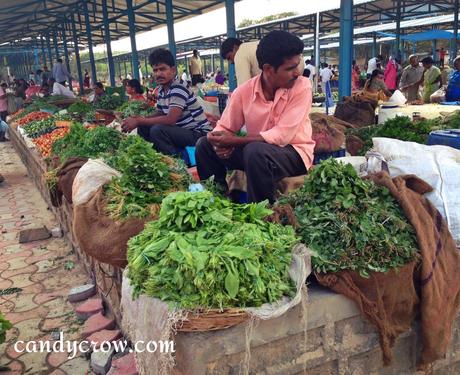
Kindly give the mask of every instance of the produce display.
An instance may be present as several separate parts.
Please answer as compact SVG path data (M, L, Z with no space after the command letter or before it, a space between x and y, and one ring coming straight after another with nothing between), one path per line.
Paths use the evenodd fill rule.
M372 181L360 179L353 167L348 164L341 164L333 159L327 159L309 173L302 188L288 196L284 201L292 206L299 225L298 233L303 241L313 252L312 264L316 272L335 272L346 269L358 272L361 276L366 277L370 271L383 272L400 267L416 258L417 254L417 245L413 228L406 220L401 209L387 189L376 185Z
M157 152L153 149L151 145L140 137L128 136L126 140L122 141L116 154L108 159L108 163L122 173L122 177L113 179L106 189L106 196L108 200L107 208L110 215L117 220L129 217L143 217L154 216L158 213L160 204L164 196L173 191L185 190L189 185L190 177L183 162Z
M52 112L53 113L59 111L59 108L53 104L49 102L49 98L37 98L33 100L31 104L24 108L24 110L19 113L15 114L15 118L16 120L21 118L33 112L42 111Z
M58 127L58 128L49 133L43 135L33 140L33 142L37 148L40 154L44 157L48 157L51 155L51 151L53 143L62 138L70 131L70 127Z
M158 220L148 223L143 231L128 242L128 275L134 288L134 297L143 294L160 299L180 308L190 309L203 308L258 307L264 303L277 301L284 295L292 295L295 291L295 287L289 276L288 272L291 261L291 249L298 241L292 227L269 223L263 219L273 212L266 208L266 203L240 205L214 196L210 191L195 193L178 192L169 194L163 201Z
M10 321L9 321L4 317L2 313L0 313L0 344L2 344L5 342L6 338L6 332L13 327Z
M23 126L33 121L36 121L46 119L52 116L51 115L51 114L44 112L36 111L28 114L21 118L17 121L18 126Z
M94 110L93 105L89 103L82 101L77 101L68 107L67 112L78 119L78 118L81 119L85 118L86 114Z
M97 110L98 109L109 110L114 110L119 107L123 104L124 100L120 95L112 94L114 95L110 95L106 94L108 95L101 96L98 101L96 105Z
M33 139L41 136L45 134L49 133L57 128L55 122L54 118L51 117L46 119L35 121L29 123L23 127L25 133L28 137Z
M93 129L88 129L79 123L75 123L70 127L70 131L62 138L53 143L52 148L52 155L59 157L60 161L64 162L71 157L82 157L95 158L107 153L114 153L118 148L120 142L124 135L113 129L102 127L96 127Z
M123 119L134 116L140 116L145 117L151 115L156 111L155 107L150 106L147 102L143 101L135 100L126 102L116 110L122 113L122 117Z

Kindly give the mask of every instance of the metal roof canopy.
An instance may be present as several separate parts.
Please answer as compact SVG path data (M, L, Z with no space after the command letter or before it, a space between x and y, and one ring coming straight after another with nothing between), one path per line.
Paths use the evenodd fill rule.
M70 32L70 24L72 16L76 23L79 43L85 46L87 45L87 36L83 10L83 1L87 3L90 19L90 24L93 44L104 44L104 28L102 8L102 0L2 0L0 12L0 50L2 44L8 45L33 47L37 45L36 38L49 36L54 43L53 32L60 32L64 29ZM148 31L166 25L166 9L165 0L136 0L132 6L136 14L136 32ZM107 0L108 15L112 40L116 40L128 36L130 31L126 4L126 0ZM175 20L182 20L222 7L225 0L196 0L192 1L180 0L173 0L173 14ZM57 33L58 44L62 45L62 41Z

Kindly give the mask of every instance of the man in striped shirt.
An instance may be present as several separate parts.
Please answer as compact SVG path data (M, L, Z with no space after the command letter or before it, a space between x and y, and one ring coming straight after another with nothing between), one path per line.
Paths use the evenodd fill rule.
M177 72L174 59L170 51L165 49L156 49L149 55L149 62L152 67L155 79L159 86L157 107L158 111L150 117L130 117L124 121L122 127L125 132L129 132L136 128L140 136L152 143L157 151L170 155L177 155L187 146L194 146L199 138L207 134L212 128L194 94L184 83L176 78Z

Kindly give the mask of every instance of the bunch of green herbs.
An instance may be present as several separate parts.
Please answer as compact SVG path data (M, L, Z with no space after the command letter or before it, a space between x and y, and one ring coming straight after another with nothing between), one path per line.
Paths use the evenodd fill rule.
M383 272L400 267L416 258L417 254L417 245L413 228L407 221L400 207L386 188L378 186L371 181L361 179L350 164L342 164L333 159L327 159L309 173L302 188L283 199L284 203L289 203L293 208L299 225L298 232L303 241L313 252L312 264L316 272L324 273L345 270L354 270L364 277L368 276L370 271Z
M51 132L57 128L55 125L55 119L52 117L49 118L35 121L32 121L24 126L23 129L26 135L31 138L37 138L43 135Z
M187 309L246 307L256 307L277 301L284 295L292 295L296 290L288 272L291 261L291 249L298 241L292 227L269 223L263 219L273 212L266 208L266 203L240 205L214 196L211 192L205 191L197 193L178 192L169 194L163 201L158 221L149 222L143 231L128 242L128 274L134 289L134 297L143 294L163 300L176 307Z
M96 105L95 105L97 109L110 110L114 110L122 105L124 101L123 97L117 94L116 94L111 95L107 94L100 97Z
M120 107L116 110L122 113L122 118L124 119L135 116L139 116L146 117L155 113L156 109L148 104L146 101L136 100L126 102Z

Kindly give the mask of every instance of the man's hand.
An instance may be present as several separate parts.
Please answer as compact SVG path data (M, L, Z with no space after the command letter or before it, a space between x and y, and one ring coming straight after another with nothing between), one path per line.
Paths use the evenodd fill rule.
M214 146L214 151L215 151L217 156L222 159L226 159L230 158L235 148L233 147L218 147Z
M229 132L221 131L214 131L207 134L207 139L209 143L215 147L220 148L231 148L237 144L238 142L238 137L233 134Z
M123 132L129 133L130 132L136 128L137 128L138 124L138 119L135 117L129 117L123 121L122 128Z

